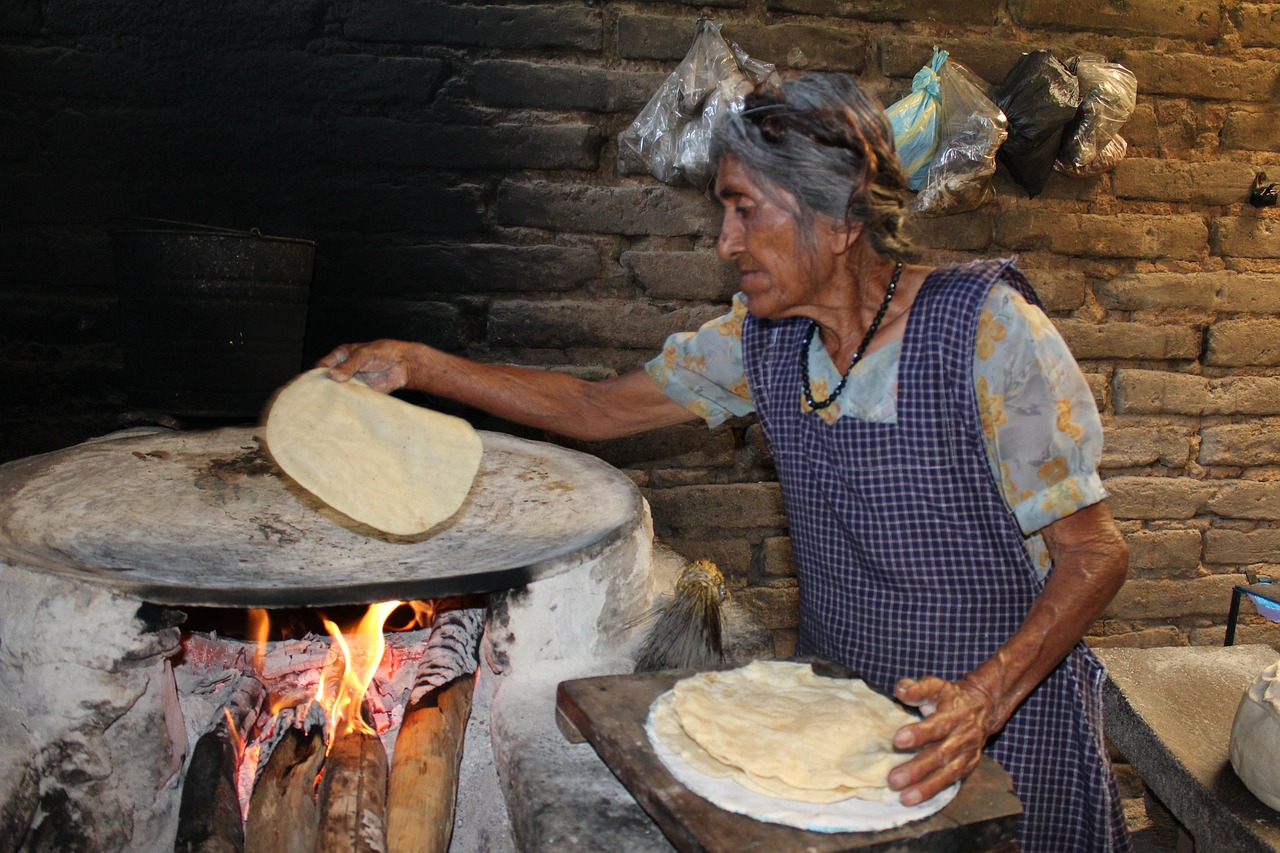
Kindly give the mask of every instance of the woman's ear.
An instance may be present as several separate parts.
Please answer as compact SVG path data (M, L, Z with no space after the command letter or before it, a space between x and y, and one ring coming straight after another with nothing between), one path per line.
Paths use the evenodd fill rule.
M840 223L832 226L829 230L829 247L833 254L840 255L848 253L858 241L863 234L864 226L863 222L854 222L850 223Z

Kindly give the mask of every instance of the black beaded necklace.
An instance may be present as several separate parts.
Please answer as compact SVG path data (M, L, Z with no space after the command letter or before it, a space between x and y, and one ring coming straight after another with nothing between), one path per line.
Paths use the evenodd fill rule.
M853 369L861 360L866 349L877 330L895 293L903 265L900 260L896 265L885 295L873 320L852 358L848 368L836 388L823 401L816 401L812 394L808 367L810 346L818 327L816 322L812 323L805 336L800 355L804 399L809 408L815 411L825 409L833 403L843 390Z

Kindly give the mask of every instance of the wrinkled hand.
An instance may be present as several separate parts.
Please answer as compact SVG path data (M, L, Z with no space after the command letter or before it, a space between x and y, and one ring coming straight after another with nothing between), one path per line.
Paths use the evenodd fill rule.
M896 685L895 694L902 702L920 708L926 719L904 726L895 733L894 744L898 749L921 750L910 760L892 770L888 778L890 788L902 791L899 802L908 806L923 802L973 771L978 763L987 740L1001 725L995 721L995 703L991 696L978 685L963 678L953 683L931 676L919 679L903 679Z
M410 379L409 346L403 342L391 340L380 340L368 343L340 345L319 361L316 366L330 368L327 375L335 381L345 382L355 377L381 393L389 393L407 385Z

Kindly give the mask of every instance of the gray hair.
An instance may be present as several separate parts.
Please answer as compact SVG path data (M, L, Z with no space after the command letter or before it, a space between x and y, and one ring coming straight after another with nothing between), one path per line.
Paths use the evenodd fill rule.
M820 215L842 224L860 223L875 250L902 261L913 252L904 228L907 215L907 183L895 149L893 134L882 106L846 73L807 74L775 85L763 84L745 98L743 111L727 113L713 131L710 150L711 162L718 163L726 154L735 157L776 203L782 203L770 190L782 188L796 199L795 214L808 248L814 248L813 222Z

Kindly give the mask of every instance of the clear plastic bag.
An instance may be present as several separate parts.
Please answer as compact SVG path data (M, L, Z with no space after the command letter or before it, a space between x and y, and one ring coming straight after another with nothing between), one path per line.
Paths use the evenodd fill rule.
M1066 127L1066 134L1054 168L1063 173L1075 176L1088 176L1107 171L1122 159L1127 145L1119 146L1114 142L1119 138L1119 130L1130 118L1136 106L1137 92L1137 77L1122 65L1107 62L1103 56L1085 53L1070 60L1066 67L1076 75L1081 93L1081 103L1075 119Z
M928 216L939 216L970 211L982 206L995 195L991 185L996 169L996 154L1008 135L1006 117L992 99L989 85L953 59L948 59L938 72L940 96L940 122L939 143L914 206L916 211Z
M736 44L724 40L718 24L704 16L699 18L693 42L686 56L653 96L628 129L619 136L620 143L636 153L655 177L667 184L676 184L682 179L705 192L714 174L714 165L709 162L710 135L715 124L728 110L740 110L745 96L758 84L774 75L774 65L749 58Z
M896 102L886 110L894 135L896 149L910 188L917 191L924 182L929 165L938 147L939 139L940 91L938 72L947 60L947 52L935 47L930 63L920 69L912 80L912 92Z

